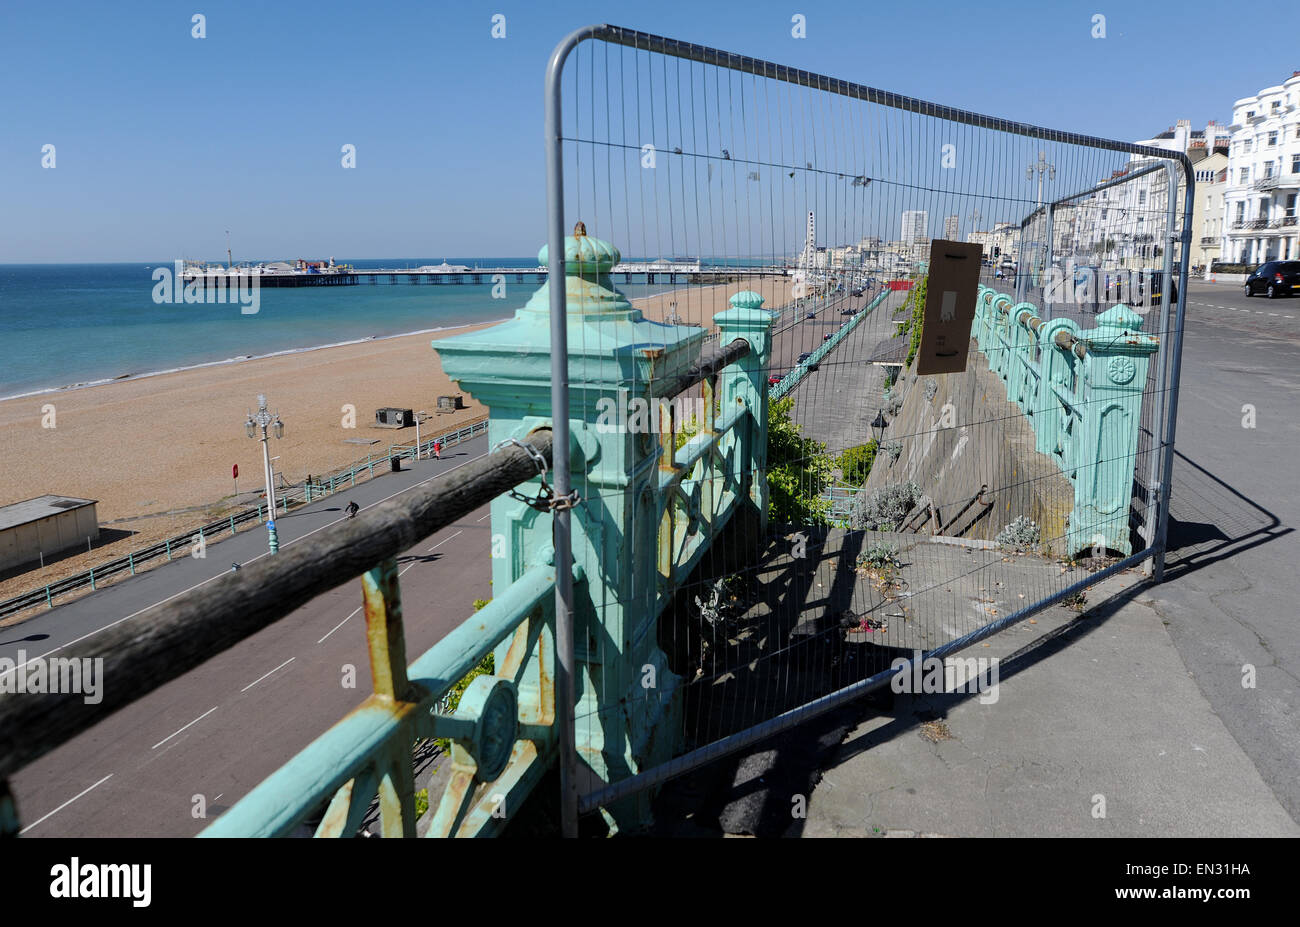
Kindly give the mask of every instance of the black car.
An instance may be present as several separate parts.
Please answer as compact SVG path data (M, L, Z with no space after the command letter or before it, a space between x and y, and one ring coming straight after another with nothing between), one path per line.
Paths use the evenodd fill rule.
M806 316L806 318L812 320L816 319L817 313L814 311L809 311Z
M1271 261L1262 265L1245 279L1244 290L1246 296L1253 296L1262 291L1270 298L1300 293L1300 261Z

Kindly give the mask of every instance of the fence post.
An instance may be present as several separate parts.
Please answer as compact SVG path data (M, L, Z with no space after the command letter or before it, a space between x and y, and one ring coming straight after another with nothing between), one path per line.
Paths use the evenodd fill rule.
M1062 408L1056 389L1071 393L1075 367L1074 353L1057 345L1055 339L1058 332L1065 331L1078 337L1078 325L1068 318L1061 318L1046 322L1038 331L1040 380L1038 394L1035 400L1039 414L1034 417L1035 451L1055 457L1065 470L1061 456L1063 447L1061 434L1063 417L1066 413Z
M1006 382L1006 375L1008 344L1008 335L1006 321L1008 317L1007 311L1012 304L1012 298L1004 293L997 293L990 302L991 350L989 354L991 370Z
M570 479L584 496L570 514L573 564L587 579L573 591L574 677L578 699L575 716L588 719L575 733L577 756L605 781L617 781L669 758L681 733L680 677L673 674L654 633L662 587L654 556L661 512L656 469L648 460L658 447L653 386L690 368L705 334L701 328L650 322L615 289L608 272L620 258L618 249L579 230L563 238L569 380L584 387L569 394ZM446 375L490 409L489 439L492 446L552 423L537 412L551 408L550 281L511 320L483 331L433 341ZM493 587L502 590L522 574L539 552L563 542L548 516L502 495L492 502ZM650 796L642 793L605 809L621 829L646 823ZM519 486L521 494L536 496L539 482ZM646 668L652 668L656 686L643 688ZM548 263L549 247L540 254L539 263ZM562 711L557 671L557 713Z
M170 539L166 539L165 543L166 555L168 561L172 560L171 556L170 545Z
M94 568L92 567L89 572L90 582L91 588L93 592L96 588L94 573Z
M133 552L128 552L128 559L130 575L134 576L136 571L135 572L135 568L133 556Z
M764 298L754 291L742 291L729 298L730 309L714 315L714 322L719 328L718 347L724 347L735 338L742 338L750 344L750 352L720 376L718 396L724 410L742 401L748 408L750 413L746 429L740 434L733 432L723 445L724 454L727 447L737 447L736 462L738 483L757 511L762 537L766 533L768 506L768 486L766 478L769 385L767 379L770 364L772 313L762 308Z
M1122 303L1097 317L1098 327L1080 332L1080 339L1088 344L1077 396L1081 411L1080 434L1075 436L1078 471L1075 481L1075 501L1069 536L1072 552L1100 544L1124 555L1131 553L1129 517L1143 397L1149 360L1158 347L1158 340L1141 332L1144 319Z
M230 527L232 535L236 534L236 530L234 517L232 514L230 517Z

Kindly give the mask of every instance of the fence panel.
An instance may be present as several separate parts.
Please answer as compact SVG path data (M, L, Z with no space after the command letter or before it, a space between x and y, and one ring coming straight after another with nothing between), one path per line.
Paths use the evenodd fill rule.
M617 472L575 463L575 553L659 550L653 577L620 560L577 601L577 752L598 778L583 790L581 809L644 822L649 799L642 790L888 683L905 661L949 656L1035 611L1076 596L1091 582L1160 553L1159 487L1167 484L1183 303L1169 285L1191 230L1181 210L1192 180L1182 155L990 118L713 49L602 25L571 35L558 55L563 200L552 202L552 219L573 230L573 256L601 267L581 296L605 301L605 312L568 313L572 411L590 424L605 407L593 440L618 456ZM927 375L916 370L933 240L978 241L984 254L976 316L962 372ZM681 368L736 338L743 317L752 354L684 390L668 390ZM661 267L661 292L630 307L612 294L631 265ZM1073 285L1093 273L1091 290Z

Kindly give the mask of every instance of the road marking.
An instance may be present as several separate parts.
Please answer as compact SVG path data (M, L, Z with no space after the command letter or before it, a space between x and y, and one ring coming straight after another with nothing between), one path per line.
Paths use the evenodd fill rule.
M214 707L189 723L154 745L151 749L155 749L164 743L168 740L192 726L215 711L219 705Z
M357 608L316 642L321 643L361 611L364 606ZM463 529L436 544L427 549L432 550L444 543L463 533ZM414 561L399 571L399 577L413 566L420 561Z
M362 610L363 606L357 608L319 640L317 643L320 644L337 630L344 624Z
M485 519L490 517L491 515L491 511L484 516L476 520L480 522Z
M136 617L148 610L194 590L222 576L226 575L224 571L217 574L122 618L115 620L104 626L28 660L23 666L28 666L66 648L89 638L116 625ZM464 462L382 499L367 508L385 501L462 467L486 455L485 453ZM341 519L337 519L292 540L284 542L281 546L286 547L338 523ZM250 563L270 555L268 550L245 562ZM20 668L16 666L0 674L1 679Z
M45 815L19 831L20 836L35 827L100 785L114 774L109 774L80 793Z
M463 533L463 529L456 532L456 533L433 545L426 550L430 551L433 550Z
M287 665L295 659L295 657L291 657L283 663L243 688L240 692L245 692L280 669Z

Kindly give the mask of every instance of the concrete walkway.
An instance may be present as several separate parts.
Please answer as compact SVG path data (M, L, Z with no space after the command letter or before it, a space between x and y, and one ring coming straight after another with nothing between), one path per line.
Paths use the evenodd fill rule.
M802 830L803 836L1300 836L1300 827L1293 821L1191 679L1159 615L1145 603L1145 591L1133 588L1134 575L1119 575L1089 591L1089 602L1101 603L1078 617L1059 606L992 639L979 655L1000 657L997 702L983 705L979 694L896 696L892 711L870 715L825 755Z

